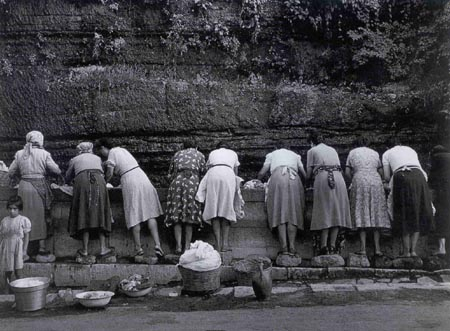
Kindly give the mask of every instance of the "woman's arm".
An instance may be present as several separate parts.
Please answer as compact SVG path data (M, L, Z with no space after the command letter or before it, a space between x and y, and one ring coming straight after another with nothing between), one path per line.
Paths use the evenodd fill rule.
M353 176L353 172L351 167L350 166L346 166L345 171L345 175L350 182L351 182Z
M114 167L110 165L107 165L106 167L105 180L107 183L112 179L113 175L113 173Z
M265 163L259 172L258 171L257 179L261 180L262 182L262 180L266 174L269 170L270 169L270 165L266 164Z
M74 164L73 160L70 160L68 169L67 170L65 176L65 182L68 184L70 184L74 178L74 174L75 170L74 168Z

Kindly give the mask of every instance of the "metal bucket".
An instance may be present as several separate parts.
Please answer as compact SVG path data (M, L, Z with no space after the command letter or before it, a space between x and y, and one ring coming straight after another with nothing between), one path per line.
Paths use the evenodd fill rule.
M45 307L46 301L47 289L49 285L50 279L46 277L31 277L29 278L25 278L19 279L14 281L9 284L13 291L15 295L16 308L20 311L35 311L41 309ZM32 285L34 283L40 283L36 285ZM26 286L30 284L31 286Z

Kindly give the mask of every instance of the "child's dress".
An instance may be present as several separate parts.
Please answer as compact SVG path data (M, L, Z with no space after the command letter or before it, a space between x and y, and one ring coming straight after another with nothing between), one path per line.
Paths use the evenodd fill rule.
M23 268L23 242L24 234L31 232L31 222L27 217L20 215L16 216L18 217L12 218L8 216L3 219L0 224L0 270L4 271L12 271Z

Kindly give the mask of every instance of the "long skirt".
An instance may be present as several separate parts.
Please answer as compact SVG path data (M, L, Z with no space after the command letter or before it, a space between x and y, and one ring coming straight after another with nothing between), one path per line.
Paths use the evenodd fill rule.
M165 222L166 226L170 226L180 222L191 224L200 224L202 220L201 213L201 206L199 202L195 200L195 195L197 191L199 183L199 175L192 171L183 171L179 173L171 183L168 190Z
M394 219L393 230L398 233L405 234L411 234L415 232L428 233L433 227L432 207L430 193L424 176L420 169L412 169L408 171L399 171L394 174L393 185L393 207Z
M124 210L126 223L128 229L133 227L142 222L148 221L151 218L156 218L164 214L159 200L158 193L143 170L139 168L133 170L128 172L121 177L121 183L124 206Z
M97 238L100 232L107 235L111 232L111 211L109 197L105 181L101 172L92 170L92 171L87 170L80 173L75 177L72 202L69 219L69 232L70 236L80 240L84 231L89 231L91 238Z
M39 240L43 240L47 238L47 228L45 206L43 200L36 189L31 183L27 181L21 180L19 184L18 195L22 198L23 202L23 209L20 213L30 219L31 224L30 241Z
M435 190L435 199L434 203L436 210L435 218L436 228L436 234L441 238L450 238L450 176L448 176L440 179L438 186Z
M206 223L210 224L213 218L221 217L233 222L237 222L236 213L234 209L234 202L236 191L236 177L234 172L231 168L224 166L217 166L210 169L202 180L199 186L199 192L205 191L203 218Z
M277 167L271 175L268 185L266 201L269 227L271 228L275 228L282 224L291 224L297 226L298 229L304 229L304 220L305 200L304 187L298 175L292 178L290 176L288 172L283 174L283 167Z
M353 228L391 228L387 207L386 196L381 178L376 171L359 171L354 175L350 192L350 207L353 224Z
M311 225L310 230L320 230L335 227L344 227L351 228L351 220L349 203L346 185L342 175L340 171L334 171L335 186L332 190L328 184L328 175L326 171L320 171L316 176L314 182L314 187L313 210Z

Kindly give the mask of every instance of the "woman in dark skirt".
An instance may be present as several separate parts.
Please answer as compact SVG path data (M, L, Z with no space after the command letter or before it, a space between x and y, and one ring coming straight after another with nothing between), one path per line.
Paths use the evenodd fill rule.
M105 236L109 235L111 231L111 211L108 193L102 167L101 159L92 153L93 144L89 142L83 142L76 147L80 154L70 160L69 167L66 173L66 183L74 182L73 196L69 219L69 232L71 237L83 240L83 248L78 250L77 254L84 257L88 255L88 244L90 238L99 238L101 247L100 256L105 256L111 253L112 250L106 246Z
M445 147L438 145L433 148L431 152L431 166L429 180L429 185L432 190L433 201L436 209L435 219L436 227L436 233L439 239L439 247L438 251L434 252L434 255L446 255L446 239L450 237L450 152Z
M266 159L262 168L258 174L258 179L262 180L269 169L271 174L268 184L266 199L269 227L273 229L277 228L281 249L280 254L296 254L295 241L298 229L304 230L304 217L305 199L304 188L302 182L306 176L300 156L286 148L280 148L266 155Z
M417 154L411 147L398 145L383 153L382 160L384 170L385 182L389 182L391 191L388 204L391 208L390 214L393 219L393 227L394 233L401 233L403 246L403 257L417 257L416 248L420 233L424 234L428 233L431 228L433 223L431 199L427 183L427 177L420 164Z
M200 179L200 176L204 174L206 170L205 165L206 164L204 155L195 148L194 143L187 141L184 144L184 149L176 153L173 158L169 170L169 178L172 180L168 191L165 224L169 227L173 225L176 243L176 254L180 254L183 252L182 239L182 232L184 226L185 241L184 250L189 249L192 236L193 225L200 225L202 220L200 203L195 200L195 195L197 191Z

